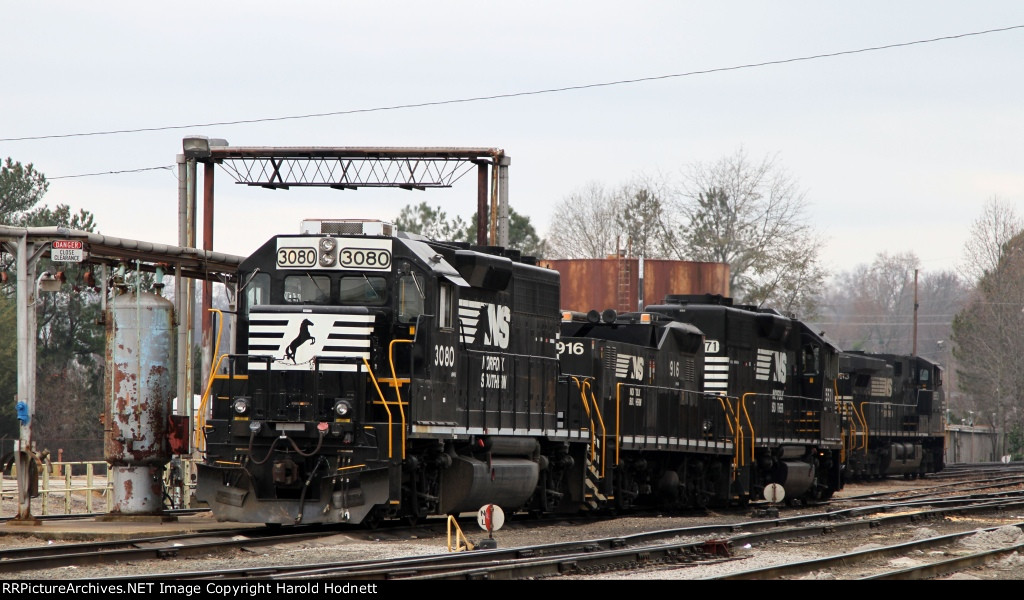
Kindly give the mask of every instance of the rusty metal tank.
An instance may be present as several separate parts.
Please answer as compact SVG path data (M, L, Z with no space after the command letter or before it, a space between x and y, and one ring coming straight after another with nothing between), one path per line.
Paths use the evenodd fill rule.
M609 308L625 312L641 310L641 305L661 304L668 294L709 294L729 295L729 263L697 262L662 259L645 259L641 262L638 258L609 257L605 259L572 259L539 261L539 265L559 271L561 280L560 305L562 309L585 313L592 309L600 311Z
M108 304L106 319L106 368L104 410L104 455L111 467L114 485L114 504L111 513L151 514L163 511L163 469L170 459L170 449L167 435L175 390L175 341L173 302L155 294L129 292L114 297Z

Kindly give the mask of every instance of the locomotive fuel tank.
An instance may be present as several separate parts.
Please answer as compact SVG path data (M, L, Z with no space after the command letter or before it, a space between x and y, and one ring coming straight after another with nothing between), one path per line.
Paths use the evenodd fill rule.
M887 468L885 472L888 474L895 474L900 475L908 473L916 473L920 471L924 453L921 445L909 442L904 443L892 443L889 447Z
M773 473L773 479L782 485L787 497L798 497L804 495L813 485L816 473L815 466L805 461L784 460L776 463Z
M540 467L536 459L539 455L539 444L534 440L497 437L479 438L477 446L485 451L481 456L453 456L451 467L445 470L442 479L441 512L449 514L476 510L485 503L508 507L517 507L523 505L535 491L538 482Z

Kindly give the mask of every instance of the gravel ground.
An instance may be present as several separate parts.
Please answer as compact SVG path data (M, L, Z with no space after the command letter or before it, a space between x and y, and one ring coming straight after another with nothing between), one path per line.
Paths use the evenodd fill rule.
M247 548L205 558L161 559L128 562L113 566L91 567L68 567L2 575L6 579L48 581L148 574L178 573L196 570L231 569L269 565L325 563L447 553L447 536L397 539L382 530L378 532L333 535L316 541ZM733 548L732 560L679 567L665 566L626 572L564 576L557 579L669 580L674 579L702 579L733 571L755 569L806 558L849 552L855 543L858 549L918 536L935 535L936 529L949 527L961 530L993 526L989 523L947 523L943 520L910 527L884 535L885 539L868 535L860 542L848 538L826 542L783 542L756 547ZM513 523L492 535L502 548L631 534L656 528L681 527L712 522L732 522L750 520L749 516L725 515L710 512L701 517L622 518L611 521L575 523L571 526L535 529L515 527ZM952 576L947 579L1024 579L1024 557L1014 555L994 565ZM899 489L914 485L928 486L929 482L901 482L849 485L837 497L850 496ZM1007 527L990 533L976 535L967 542L977 547L1022 534L1016 527ZM0 535L0 548L45 545L45 540L21 536ZM473 524L464 534L475 544L488 536ZM915 557L893 558L891 566L908 565ZM811 579L836 579L835 574L820 572L807 577Z

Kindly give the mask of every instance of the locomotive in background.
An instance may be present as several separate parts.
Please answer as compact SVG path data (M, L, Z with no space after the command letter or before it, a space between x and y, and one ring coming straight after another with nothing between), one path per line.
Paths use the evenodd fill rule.
M761 499L768 484L781 485L787 501L816 502L841 489L848 445L858 439L843 429L848 421L836 397L841 351L800 321L716 296L673 296L638 313L559 312L559 274L512 250L429 240L378 221L304 221L299 235L276 235L240 265L235 354L217 357L210 393L201 407L204 460L198 467L196 499L208 503L217 519L271 524L376 522L475 511L484 504L497 504L508 512L571 513L643 506L680 507L738 504Z
M939 364L920 356L848 351L840 354L840 376L837 387L844 410L844 432L847 448L844 476L847 481L875 479L888 475L902 475L906 478L915 478L940 471L944 468L945 434L943 371Z

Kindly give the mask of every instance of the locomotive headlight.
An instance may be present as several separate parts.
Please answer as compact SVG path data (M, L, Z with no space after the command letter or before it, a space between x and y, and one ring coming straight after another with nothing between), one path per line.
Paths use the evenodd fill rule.
M711 420L707 419L705 419L702 423L702 432L706 434L711 432L712 428L712 424Z
M333 238L328 238L322 238L319 243L320 256L319 258L320 266L329 267L334 265L336 261L337 241Z
M232 403L232 407L236 414L240 415L244 415L248 413L250 406L248 398L242 397L237 397Z
M352 407L350 403L347 400L341 399L335 402L334 406L334 410L335 414L339 417L347 417L351 413Z

